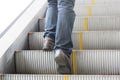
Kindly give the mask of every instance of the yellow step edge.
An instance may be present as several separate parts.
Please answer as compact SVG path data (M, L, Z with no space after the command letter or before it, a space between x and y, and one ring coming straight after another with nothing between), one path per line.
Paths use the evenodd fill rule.
M68 75L64 75L64 80L68 80Z
M80 32L79 37L79 42L80 50L83 50L83 32Z
M77 74L77 62L76 58L77 60L76 55L77 54L76 50L73 50L72 53L72 61L73 65L72 63L73 67L73 73L76 74Z
M92 16L92 6L90 4L88 7L88 16Z
M88 17L84 17L84 31L88 31Z
M95 3L95 0L92 0L92 5L96 4Z

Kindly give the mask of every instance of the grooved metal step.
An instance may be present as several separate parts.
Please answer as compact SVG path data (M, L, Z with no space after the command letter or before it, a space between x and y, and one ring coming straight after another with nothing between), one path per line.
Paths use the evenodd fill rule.
M93 3L92 0L91 1L91 2L86 3L88 2L84 3L79 2L81 1L75 1L75 6L91 6L89 5L94 6L111 6L118 5L119 6L120 1L118 2L104 2L98 3L93 1Z
M116 75L29 75L21 74L23 75L17 74L18 75L13 74L9 75L11 74L5 74L2 78L1 80L119 80L120 78L120 76Z
M90 5L90 4L94 5L95 4L115 4L120 3L120 1L118 0L76 0L75 3L76 5L80 5L85 4L83 5L87 4Z
M110 31L115 30L120 30L120 16L94 16L88 17L90 16L85 17L81 16L76 16L75 23L74 24L73 31L105 31L112 30ZM45 25L45 19L39 19L39 27L40 31L44 31Z
M74 74L81 74L88 75L86 74L93 75L119 75L120 73L120 66L119 68L120 62L120 50L83 50L79 51L74 50L71 56L71 61L72 65L71 66ZM32 74L57 74L56 67L57 67L55 62L54 59L54 51L48 52L50 51L34 50L28 50L24 51L20 51L15 54L16 62L16 69L17 73Z
M120 31L85 31L83 32L73 32L72 35L73 45L74 45L73 49L83 50L83 49L87 50L94 49L92 50L100 49L98 50L105 49L120 49L120 44L119 46L120 42ZM42 49L44 41L43 36L44 32L36 32L29 34L29 45L30 49L38 49L36 50Z
M117 16L118 15L119 17L120 13L120 9L119 6L115 5L116 6L77 6L74 8L76 15L83 16Z
M16 57L16 72L18 73L31 74L29 73L34 74L57 74L57 70L56 68L57 66L54 60L54 56L53 52L46 51L48 52L44 51L33 51L27 50L29 51L22 51L16 52L15 59Z

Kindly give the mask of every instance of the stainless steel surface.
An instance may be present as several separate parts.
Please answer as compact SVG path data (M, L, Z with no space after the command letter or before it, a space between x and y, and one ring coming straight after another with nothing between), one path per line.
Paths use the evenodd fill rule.
M116 31L114 30L120 30L120 16L85 16L87 17L83 16L76 16L74 25L73 30L74 31L84 31L85 29L84 30L86 24L87 26L88 24L87 28L88 26L88 31L114 31L112 30ZM44 23L45 19L41 19L43 20L39 20L39 25L40 31L44 31L45 25L45 21Z
M61 75L11 75L8 74L4 75L5 76L1 79L4 80L120 80L120 76L116 75L67 75L69 76L65 75L67 76Z
M90 49L94 50L99 49L99 50L104 49L110 49L108 50L113 49L120 49L120 44L119 46L120 42L120 31L86 31L88 32L84 31L82 33L82 37L80 36L80 32L73 32L72 37L74 49L79 50L80 48L81 43L84 50L90 50ZM33 49L37 50L42 49L44 40L43 37L44 32L35 32L29 35L29 43L30 49L35 50ZM79 41L83 40L82 41L82 42Z
M86 50L78 51L80 50L76 51L75 61L76 61L77 64L75 65L74 64L75 62L73 62L72 61L74 59L72 55L71 60L71 65L72 63L71 67L74 66L72 65L76 66L77 72L77 74L84 75L82 74L86 75L90 74L88 75L119 75L120 73L120 66L119 68L120 62L120 50ZM35 50L29 51L31 50L27 50L25 51L21 51L17 52L15 56L16 58L16 69L17 73L30 74L57 74L57 70L56 68L57 66L54 60L54 51L50 52L39 50Z

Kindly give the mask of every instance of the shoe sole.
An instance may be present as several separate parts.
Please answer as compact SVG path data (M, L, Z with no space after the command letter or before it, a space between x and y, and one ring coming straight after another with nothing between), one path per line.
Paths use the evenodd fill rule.
M53 51L53 49L42 49L45 51Z

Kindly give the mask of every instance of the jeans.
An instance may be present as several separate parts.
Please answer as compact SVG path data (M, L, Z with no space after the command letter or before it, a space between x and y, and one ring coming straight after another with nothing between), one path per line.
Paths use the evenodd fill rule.
M71 36L73 28L75 18L75 14L73 9L74 7L75 0L48 0L48 7L46 15L45 26L45 31L44 38L51 39L55 42L55 50L60 49L68 56L70 56L72 52L73 45Z

